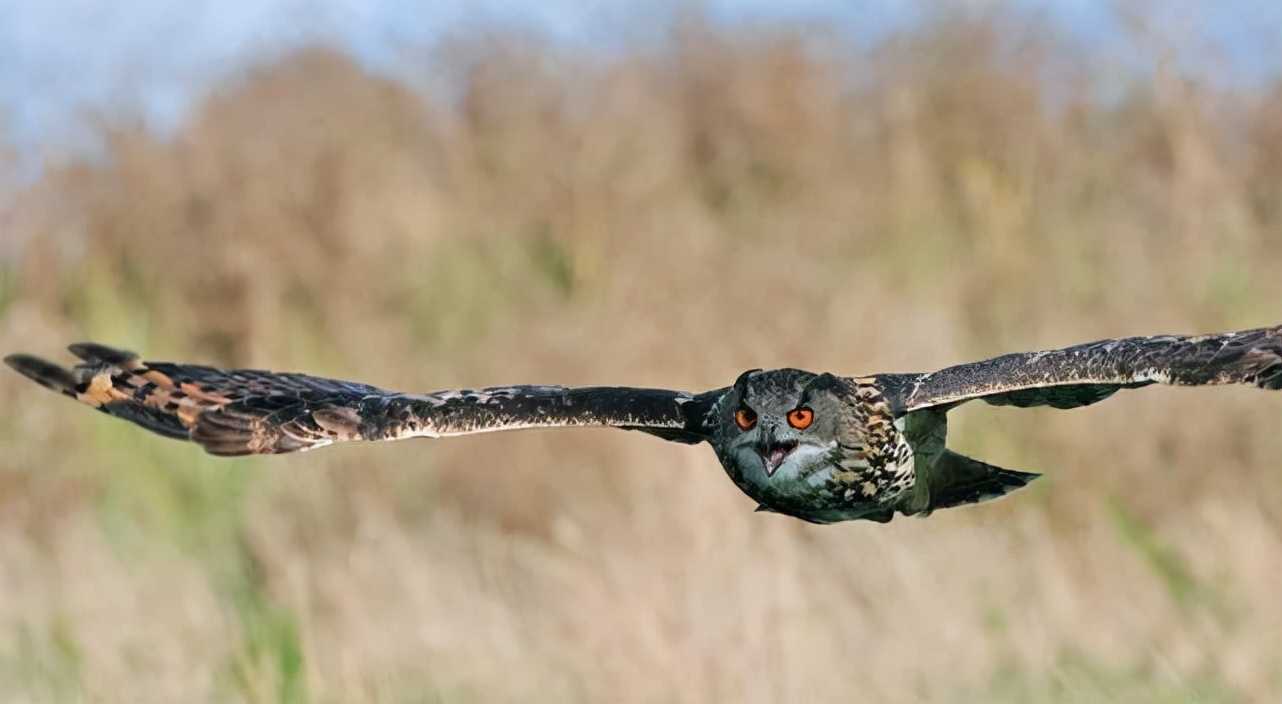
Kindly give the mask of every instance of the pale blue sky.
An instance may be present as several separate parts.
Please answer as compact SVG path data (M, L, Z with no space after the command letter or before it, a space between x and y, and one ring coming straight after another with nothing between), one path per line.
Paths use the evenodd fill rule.
M602 46L645 39L660 33L681 0L667 2L442 0L428 2L340 0L307 2L300 0L0 0L0 130L24 152L73 135L86 110L135 113L160 126L173 122L209 82L247 62L312 41L323 41L343 46L373 66L392 67L403 49L426 44L446 34L495 25L522 27L556 40ZM1249 81L1275 75L1282 64L1282 2L1261 0L1135 2L1099 0L1012 0L1006 3L958 0L955 6L1041 13L1061 24L1065 32L1105 54L1127 55L1129 40L1116 7L1142 15L1180 48L1183 63L1205 74L1232 81ZM866 40L913 21L925 3L908 0L801 0L789 3L766 0L708 0L695 5L716 22L814 21Z

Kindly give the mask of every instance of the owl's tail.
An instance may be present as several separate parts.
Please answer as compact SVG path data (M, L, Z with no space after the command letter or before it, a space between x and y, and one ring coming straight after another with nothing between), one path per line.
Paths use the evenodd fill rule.
M933 468L930 483L930 499L929 510L952 507L996 499L1025 486L1042 475L1001 468L961 455L946 449Z

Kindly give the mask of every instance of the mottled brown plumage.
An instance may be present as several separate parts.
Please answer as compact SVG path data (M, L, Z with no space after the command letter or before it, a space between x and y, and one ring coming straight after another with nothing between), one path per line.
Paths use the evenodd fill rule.
M1012 354L923 374L886 374L846 377L788 369L745 372L732 386L699 393L625 387L509 386L415 394L394 392L363 384L298 374L143 361L137 355L90 342L69 348L83 362L70 369L21 353L5 358L11 367L44 386L167 437L194 441L215 455L277 454L311 449L338 442L446 436L535 427L599 426L638 430L675 442L710 442L731 479L763 509L821 523L861 518L885 522L897 512L912 515L998 497L1024 485L1038 475L998 468L946 450L946 411L976 398L994 405L1076 407L1097 403L1119 390L1159 383L1178 385L1248 384L1274 390L1282 388L1282 326L1216 335L1138 337L1100 341L1052 351Z

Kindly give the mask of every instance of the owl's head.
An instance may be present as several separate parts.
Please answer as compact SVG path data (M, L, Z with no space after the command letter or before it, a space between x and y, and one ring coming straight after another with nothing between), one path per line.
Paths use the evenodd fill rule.
M841 380L829 374L819 374L793 369L752 370L740 375L721 408L721 452L724 461L732 462L745 481L780 485L813 474L816 469L830 464L830 455L836 444L843 405Z

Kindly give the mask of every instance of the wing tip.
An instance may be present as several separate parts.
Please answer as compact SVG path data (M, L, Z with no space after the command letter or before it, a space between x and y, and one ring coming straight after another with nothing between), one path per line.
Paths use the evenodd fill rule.
M71 344L67 348L74 356L86 362L93 363L105 363L118 366L129 365L139 359L139 355L133 352L93 342L81 342Z
M23 353L16 353L5 356L3 360L9 367L31 380L41 385L56 391L67 393L73 393L78 381L71 371L61 366L38 357Z

